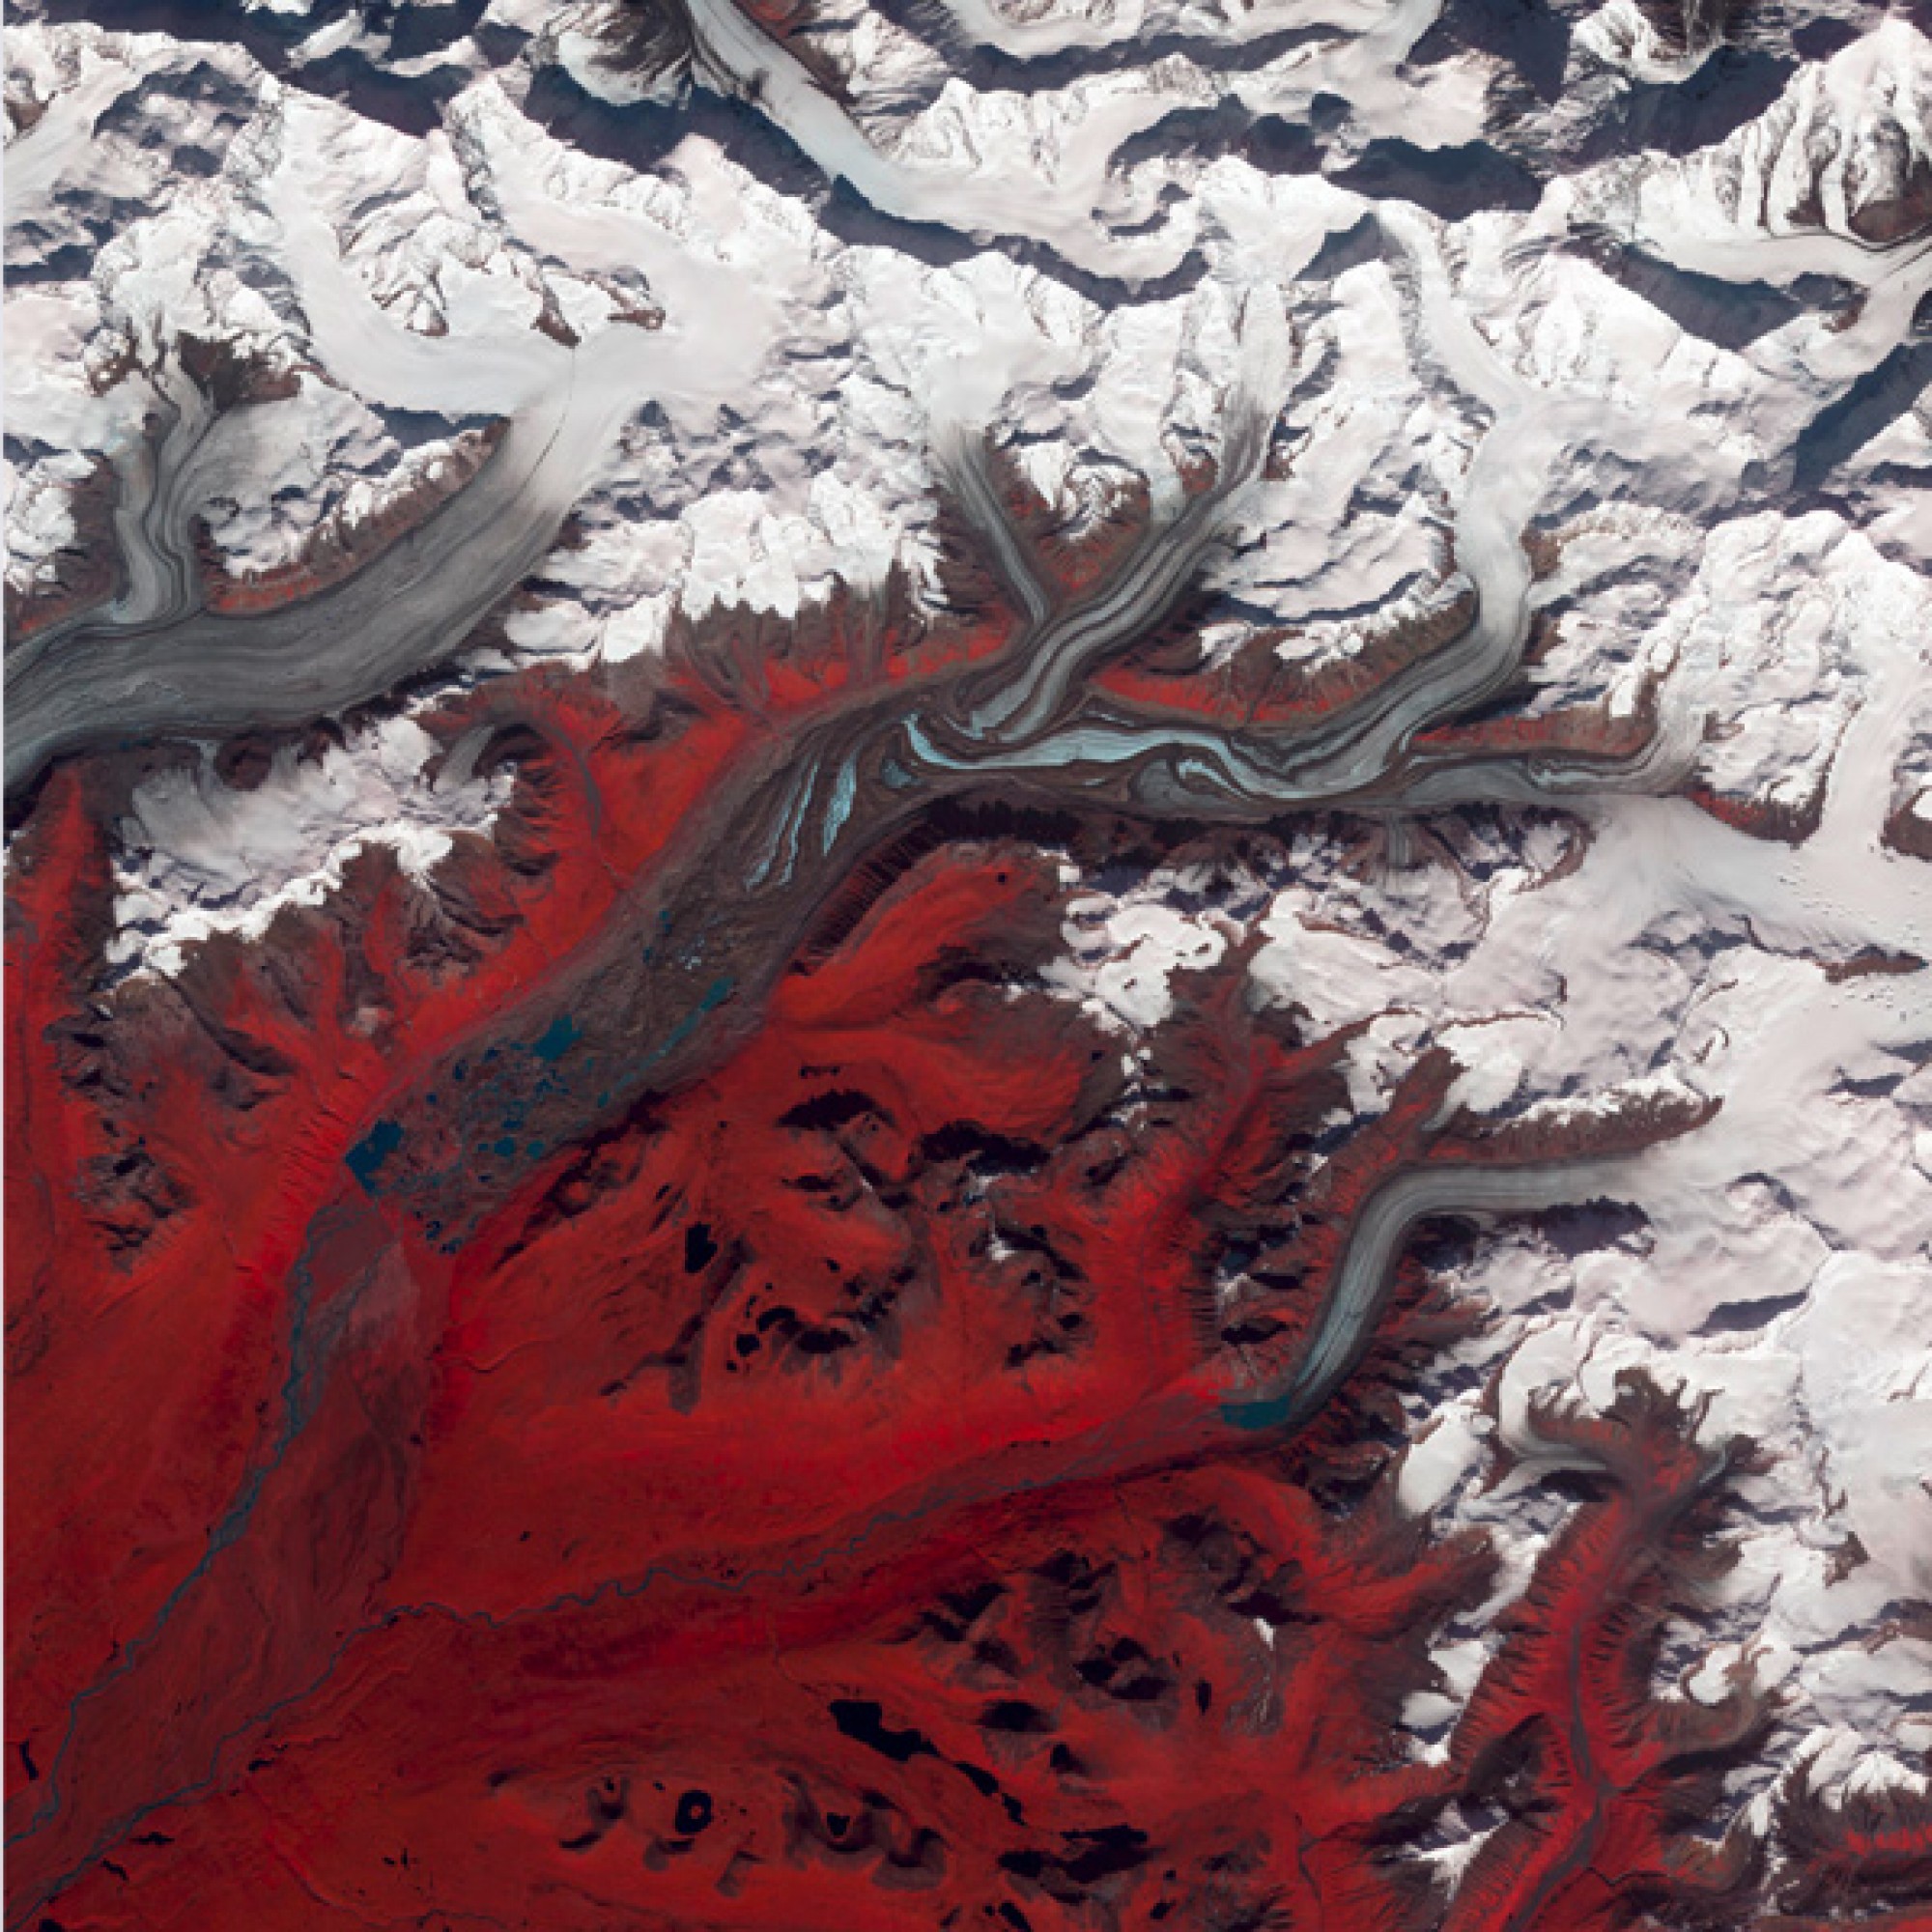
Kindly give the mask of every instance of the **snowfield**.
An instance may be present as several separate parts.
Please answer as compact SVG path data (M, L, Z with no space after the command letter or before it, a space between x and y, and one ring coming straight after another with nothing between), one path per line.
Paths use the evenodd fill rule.
M725 0L693 0L691 45L627 62L618 7L498 0L463 31L407 5L408 43L300 0L211 7L209 40L104 30L25 0L8 29L6 473L10 600L54 601L111 534L101 478L142 503L153 569L120 586L115 624L192 626L168 561L195 537L234 582L304 563L325 528L350 541L446 477L462 440L508 422L519 489L491 530L516 601L494 626L358 623L376 668L316 707L354 713L337 745L231 785L210 732L131 785L114 842L113 973L169 976L195 942L327 895L368 842L423 869L502 809L506 781L472 775L413 720L440 696L523 664L648 661L675 616L734 603L781 616L901 568L935 595L934 444L990 427L1073 530L1137 477L1173 503L1180 468L1212 450L1237 375L1278 412L1272 455L1211 565L1208 665L1262 638L1287 666L1347 666L1380 630L1474 589L1484 623L1529 639L1527 710L1653 708L1680 770L1673 795L1580 795L1567 812L1452 799L1418 827L1306 820L1241 878L1174 867L1079 881L1053 983L1104 1014L1129 1057L1169 1009L1174 976L1247 950L1253 995L1327 1028L1363 1020L1350 1082L1369 1109L1432 1044L1454 1052L1460 1105L1513 1117L1650 1083L1722 1102L1710 1125L1626 1163L1570 1216L1490 1216L1463 1283L1493 1312L1414 1402L1404 1500L1501 1534L1519 1590L1549 1526L1528 1401L1552 1389L1601 1406L1627 1366L1710 1397L1705 1428L1751 1435L1770 1454L1743 1483L1742 1557L1667 1665L1706 1701L1744 1672L1785 1691L1770 1770L1857 1790L1924 1777L1932 1737L1932 870L1896 828L1932 819L1932 44L1905 9L1793 0L1762 46L1689 42L1638 0L1554 11L1555 38L1488 44L1454 3L952 0L925 10L831 0L775 38ZM252 388L157 478L153 425L194 409L193 345L217 344ZM1508 1584L1439 1658L1445 1690L1407 1713L1423 1753L1470 1688ZM60 747L97 727L92 700L46 728ZM1491 1487L1492 1445L1521 1460Z

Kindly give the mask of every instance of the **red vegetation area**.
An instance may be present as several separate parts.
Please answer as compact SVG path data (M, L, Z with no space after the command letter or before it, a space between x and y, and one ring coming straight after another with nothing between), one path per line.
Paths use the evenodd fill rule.
M491 838L467 838L426 885L368 852L327 905L287 910L260 943L208 943L178 978L100 990L111 775L69 766L46 784L15 849L9 964L10 1921L50 1928L540 1927L1141 1927L1582 1932L1642 1924L1905 1924L1927 1873L1926 1821L1788 1795L1776 1840L1709 1832L1723 1766L1751 1750L1770 1714L1747 1690L1706 1708L1652 1682L1660 1632L1722 1563L1725 1481L1744 1445L1698 1446L1695 1416L1635 1380L1606 1414L1538 1417L1578 1491L1441 1751L1425 1758L1400 1721L1408 1697L1438 1687L1431 1646L1495 1588L1494 1553L1397 1505L1405 1388L1476 1317L1413 1252L1398 1265L1350 1379L1303 1429L1234 1428L1224 1403L1292 1370L1321 1320L1351 1228L1388 1176L1428 1163L1562 1158L1588 1147L1440 1119L1450 1068L1425 1058L1380 1114L1350 1110L1343 1037L1311 1039L1250 1003L1242 958L1179 983L1177 1010L1138 1057L1039 974L1061 943L1061 867L1014 835L964 838L856 879L793 961L754 1035L700 1076L549 1155L455 1254L429 1244L344 1166L371 1123L455 1041L480 1042L603 925L721 773L759 745L759 712L692 673L683 680L655 709L556 675L500 682L439 722L450 740L486 725L519 782ZM771 712L808 710L841 673L751 652Z

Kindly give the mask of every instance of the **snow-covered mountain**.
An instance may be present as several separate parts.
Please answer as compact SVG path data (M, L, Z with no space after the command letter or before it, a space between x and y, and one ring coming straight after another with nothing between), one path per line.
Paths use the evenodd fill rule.
M1430 1048L1453 1054L1463 1106L1531 1122L1654 1090L1722 1103L1708 1124L1630 1160L1602 1205L1492 1220L1456 1271L1494 1311L1411 1398L1405 1502L1494 1532L1512 1558L1494 1597L1439 1656L1444 1690L1406 1713L1418 1757L1451 1723L1553 1522L1530 1399L1554 1392L1602 1409L1632 1366L1710 1401L1700 1428L1753 1436L1739 1560L1659 1665L1709 1703L1744 1673L1782 1692L1774 1734L1729 1793L1761 1818L1790 1789L1924 1791L1932 1744L1932 17L1861 0L1490 7L1479 0L416 0L347 10L301 0L20 0L7 30L6 474L10 784L23 812L61 760L99 756L118 774L101 989L169 978L211 933L261 936L281 908L326 903L357 855L385 845L425 875L511 794L422 721L520 668L649 667L680 624L734 605L786 623L843 589L944 601L946 440L987 432L1070 546L1145 494L1158 516L1219 460L1231 392L1261 397L1272 426L1173 673L1258 665L1313 693L1481 615L1526 639L1497 710L1655 733L1658 756L1621 781L1566 795L1448 785L1422 816L1304 817L1237 858L1082 867L1051 982L1139 1053L1190 970L1245 957L1253 1001L1354 1037L1350 1098L1372 1116ZM254 624L214 695L196 683L212 623Z

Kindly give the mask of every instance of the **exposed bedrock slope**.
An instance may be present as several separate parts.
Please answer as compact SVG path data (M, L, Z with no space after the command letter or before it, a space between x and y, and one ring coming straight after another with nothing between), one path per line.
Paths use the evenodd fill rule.
M1932 1039L1927 145L1928 43L1913 9L1819 0L1732 6L936 1L241 7L25 2L9 28L9 924L10 1923L145 1931L347 1923L1355 1928L1912 1927L1927 1897Z

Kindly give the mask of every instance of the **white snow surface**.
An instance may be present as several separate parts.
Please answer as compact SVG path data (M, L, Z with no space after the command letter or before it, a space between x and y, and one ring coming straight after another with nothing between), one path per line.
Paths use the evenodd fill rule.
M344 865L371 844L391 847L405 870L422 876L449 852L452 831L485 832L509 792L509 777L442 779L427 769L442 749L418 724L399 716L374 724L350 747L304 757L293 745L277 750L255 788L242 792L222 783L209 756L166 768L133 787L119 834L115 934L107 946L110 964L167 974L179 971L185 949L217 931L259 937L286 905L319 903L341 883Z
M435 128L409 134L304 86L305 66L382 40L301 0L254 3L318 24L279 74L238 48L14 17L8 39L6 480L10 583L28 589L76 539L71 496L100 456L125 462L190 334L299 377L241 432L251 483L204 506L233 568L283 562L325 515L371 507L460 431L587 380L607 383L570 547L508 624L513 652L612 661L654 651L670 611L734 600L781 613L904 561L930 578L934 435L991 424L1069 510L1138 471L1171 498L1177 463L1212 446L1235 365L1261 359L1281 413L1276 454L1213 578L1228 606L1210 651L1265 628L1293 662L1350 657L1376 626L1476 582L1546 626L1529 708L1656 694L1718 800L1817 817L1795 846L1747 836L1683 799L1585 798L1571 815L1447 813L1415 832L1308 823L1252 878L1155 870L1124 892L1082 887L1054 980L1136 1042L1168 1014L1171 979L1255 936L1254 991L1323 1030L1364 1019L1349 1080L1367 1110L1432 1043L1457 1055L1460 1105L1497 1114L1661 1082L1722 1100L1715 1122L1631 1163L1616 1185L1635 1227L1577 1250L1500 1221L1467 1278L1495 1313L1420 1402L1402 1492L1413 1508L1497 1530L1518 1590L1557 1512L1528 1472L1484 1487L1492 1439L1520 1451L1533 1392L1607 1402L1625 1366L1711 1394L1707 1432L1747 1432L1771 1457L1744 1485L1743 1558L1713 1609L1685 1694L1716 1695L1728 1669L1757 1671L1790 1696L1780 1762L1860 1787L1925 1767L1932 1655L1887 1619L1932 1588L1932 973L1843 969L1932 959L1932 869L1881 841L1889 811L1928 787L1932 414L1922 395L1932 256L1932 45L1901 9L1792 74L1764 111L1670 152L1628 147L1453 215L1350 173L1403 142L1419 194L1430 157L1496 140L1521 106L1496 55L1458 45L1425 60L1436 0L945 0L962 68L854 1L813 13L834 90L724 0L696 0L692 71L627 75L607 59L608 6L497 0L479 33L395 71L455 77ZM502 803L490 784L431 782L429 735L401 716L233 792L204 756L139 784L119 833L116 968L168 974L211 931L259 932L279 905L327 894L368 840L423 868ZM1716 43L1670 49L1630 0L1610 0L1574 34L1563 101L1510 153L1557 152L1583 116L1696 73ZM704 118L657 156L627 164L574 145L531 108L539 78L623 110L747 99L804 156L781 163ZM1271 117L1327 141L1320 170L1270 172L1246 152L1166 138L1174 116ZM1487 1638L1480 1619L1439 1654L1445 1689L1409 1713L1424 1749L1471 1689ZM1762 327L1691 327L1751 302ZM1533 527L1557 553L1533 574L1520 536ZM1493 1424L1473 1382L1496 1377Z

